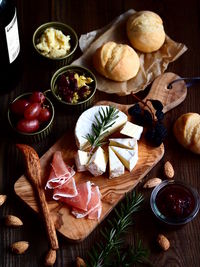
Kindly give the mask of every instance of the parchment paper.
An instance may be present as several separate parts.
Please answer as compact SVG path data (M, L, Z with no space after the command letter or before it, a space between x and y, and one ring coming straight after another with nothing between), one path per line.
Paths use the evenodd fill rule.
M81 65L86 67L90 69L95 75L97 79L97 88L101 91L108 93L115 93L119 95L128 95L145 89L149 83L151 83L156 77L164 72L170 62L174 61L180 57L187 49L187 48L184 44L175 42L166 35L166 39L164 44L158 51L151 53L142 53L137 51L138 55L139 55L141 67L138 73L135 77L131 79L126 82L115 82L108 79L102 76L96 72L92 64L92 57L97 48L101 46L104 43L110 41L114 41L118 43L122 43L130 45L126 33L126 21L130 15L136 12L135 10L131 9L116 18L113 22L101 29L90 32L81 36L79 42L80 47L83 51L83 55L72 63L74 65Z

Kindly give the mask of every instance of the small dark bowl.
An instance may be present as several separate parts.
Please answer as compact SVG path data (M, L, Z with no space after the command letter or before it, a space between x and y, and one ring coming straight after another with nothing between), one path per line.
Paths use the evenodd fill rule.
M28 143L37 143L42 141L43 140L50 134L53 127L54 116L55 112L54 111L54 107L51 101L46 97L45 96L45 101L44 103L49 106L51 113L51 120L45 123L44 124L43 128L38 130L38 131L31 133L26 133L18 131L15 126L17 121L14 115L9 108L7 113L9 125L13 132L16 136L18 138L22 141ZM33 93L26 93L22 94L13 100L10 105L16 101L16 100L30 96Z
M97 84L96 78L92 72L88 69L84 67L72 65L68 66L66 66L57 70L52 77L51 82L51 91L58 104L65 110L67 111L80 113L81 112L82 112L91 106L93 102ZM84 74L88 77L90 77L94 80L93 81L90 85L92 89L92 93L84 100L74 104L72 103L67 102L61 99L60 98L57 93L56 90L57 90L56 85L57 80L59 76L67 72L68 71L73 71L79 74Z
M151 196L150 201L151 208L155 216L162 222L168 225L176 226L183 225L189 222L194 219L198 212L200 207L199 198L198 192L193 188L180 181L168 180L164 180L161 184L157 185L152 192ZM163 194L164 190L167 191L168 197L172 197L175 193L183 196L183 194L187 195L187 200L189 195L189 197L191 206L192 207L190 212L184 216L172 216L166 215L166 211L163 215L164 212L159 209L158 198L162 194ZM169 210L171 206L170 205L169 206L167 201L163 201L162 204L167 205L168 210ZM174 210L169 212L171 213L175 211ZM166 199L167 198L163 198L162 200ZM188 202L186 205L189 205ZM173 194L172 192L173 189ZM183 204L178 204L181 205Z
M63 23L59 22L50 22L43 24L37 28L33 35L33 39L32 40L34 48L36 52L39 56L40 58L44 59L46 63L50 63L54 65L55 67L59 67L70 64L71 63L76 49L77 49L78 43L78 38L76 32L69 26ZM50 27L60 30L66 35L70 35L70 43L71 47L70 52L65 55L65 56L57 58L54 58L48 57L44 55L38 50L36 46L40 37L45 30Z

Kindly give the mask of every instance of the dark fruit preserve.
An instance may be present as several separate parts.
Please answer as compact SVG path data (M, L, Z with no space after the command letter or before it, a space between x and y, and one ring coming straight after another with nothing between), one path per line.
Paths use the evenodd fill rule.
M156 204L161 214L168 218L175 219L183 219L190 215L194 210L195 206L195 200L193 194L187 188L182 185L174 184L169 184L165 186L158 192L158 193L156 197Z

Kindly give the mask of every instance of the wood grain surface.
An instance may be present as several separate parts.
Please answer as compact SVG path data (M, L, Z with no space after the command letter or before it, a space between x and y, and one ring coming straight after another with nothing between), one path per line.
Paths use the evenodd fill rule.
M0 101L0 120L1 124L0 139L0 194L8 194L8 200L0 209L0 231L1 235L0 242L0 267L20 267L24 266L35 267L42 266L42 258L48 247L45 233L40 218L15 195L13 188L18 177L24 173L23 163L20 154L16 151L14 138L9 131L6 117L8 105L19 94L37 89L44 90L48 89L50 85L50 80L55 69L38 61L34 54L32 47L32 34L37 27L45 22L58 20L71 25L76 31L79 37L83 33L102 27L109 23L117 16L131 8L138 10L151 10L156 12L162 17L166 33L174 40L186 44L188 51L176 61L170 64L167 71L175 73L182 77L198 76L200 72L200 55L199 51L200 35L200 4L199 0L188 1L184 0L142 0L108 0L95 1L91 0L56 0L30 1L16 0L21 44L23 70L19 83L13 91L6 94L1 94ZM200 221L199 213L191 223L176 229L171 229L159 224L154 218L149 207L149 199L151 190L143 190L139 183L136 189L145 195L145 202L141 210L134 218L135 224L124 237L126 244L134 245L138 237L142 238L143 243L150 251L150 259L155 266L164 267L195 267L200 266L200 239L199 235ZM200 192L200 163L199 156L187 151L176 142L172 132L173 122L182 114L188 112L195 112L200 113L200 89L198 84L188 89L186 100L182 104L166 113L165 121L168 131L168 137L165 141L165 154L161 161L151 170L145 179L156 177L163 178L163 165L165 161L170 160L175 168L175 179L183 181L193 186ZM100 231L108 224L106 219L83 242L76 244L67 241L60 235L58 236L60 248L58 252L55 267L73 266L77 255L87 259L87 253L102 237ZM44 142L33 145L41 157L67 130L72 130L78 115L63 113L56 108L55 122L52 134ZM97 91L95 101L107 100L123 104L130 104L135 102L132 96L122 97L115 95L108 95ZM30 242L30 247L26 254L18 257L9 251L10 244L20 240L26 240ZM8 214L13 214L22 219L24 223L23 227L19 229L11 229L3 226L3 217ZM162 252L156 244L156 238L159 233L165 234L170 239L171 247L167 252ZM148 92L147 88L143 93L137 95L144 99ZM81 52L77 51L75 58L80 56ZM114 213L110 212L109 218L113 217Z

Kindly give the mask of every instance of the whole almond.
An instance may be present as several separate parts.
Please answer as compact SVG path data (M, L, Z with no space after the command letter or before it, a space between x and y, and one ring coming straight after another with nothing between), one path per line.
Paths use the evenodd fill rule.
M13 215L7 215L5 218L5 225L9 227L19 227L23 225L23 222L17 217Z
M20 241L13 243L11 246L11 251L15 253L16 254L22 254L28 249L29 245L30 244L26 241Z
M5 202L7 198L7 196L5 195L0 195L0 206L2 206Z
M50 266L54 265L54 264L56 260L56 250L50 249L47 254L45 258L45 264L44 262L45 266Z
M169 179L172 179L174 176L174 169L172 165L168 160L164 165L164 172L165 176Z
M76 262L76 266L79 267L86 267L86 264L82 258L78 257L77 256Z
M159 234L157 240L158 243L163 250L166 251L168 250L170 246L170 242L169 241L163 234Z
M152 178L150 179L145 183L143 187L146 188L152 188L160 184L162 181L160 178Z

